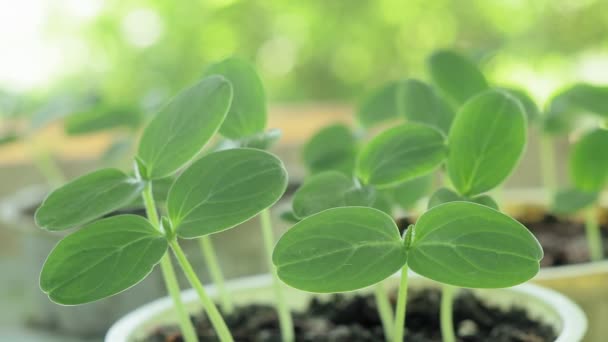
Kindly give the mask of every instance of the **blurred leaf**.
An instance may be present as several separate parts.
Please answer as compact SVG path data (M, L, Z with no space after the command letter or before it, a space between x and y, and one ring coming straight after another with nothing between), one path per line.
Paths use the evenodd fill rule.
M341 124L335 124L323 128L312 137L305 145L303 149L303 157L304 163L308 170L312 174L332 170L342 172L349 176L353 174L357 152L356 140L349 128Z
M224 136L231 139L236 139L264 132L266 125L266 119L267 115L265 94L262 82L253 66L247 61L232 57L211 65L205 72L206 76L217 74L222 75L231 82L233 89L233 100L225 120L220 129L220 133Z
M488 84L484 76L475 64L461 55L453 51L445 50L441 50L434 53L428 60L429 71L434 83L447 98L458 107L475 95L483 91L488 89Z
M560 92L553 96L548 107L548 111L544 118L544 128L547 133L557 134L567 132L572 130L581 117L590 115L605 119L608 117L608 87L604 86L598 86L582 83L578 83Z
M413 79L409 79L404 82L402 94L402 112L409 121L423 123L438 129L447 135L449 131L454 115L453 111L449 107L435 92L430 86L423 82Z
M372 139L363 149L359 155L356 173L363 183L379 187L389 187L424 175L431 172L443 162L447 153L444 136L436 128L416 123L406 123L387 130Z
M124 127L134 129L141 123L142 119L141 114L137 109L131 108L94 108L96 109L75 114L66 118L65 126L65 130L68 135L79 135L102 131L119 127Z
M88 303L114 295L128 289L143 280L160 260L167 250L167 239L145 219L135 215L121 215L101 220L88 225L60 241L50 254L43 267L40 278L40 288L57 304L72 305Z
M246 147L264 150L268 150L276 143L281 139L282 133L280 129L271 129L265 132L258 133L251 136L240 139L238 142L239 147Z
M529 123L534 122L538 120L540 116L539 110L535 102L525 90L517 88L511 87L500 87L499 89L505 91L513 96L518 100L519 100L523 107L525 111L526 116Z
M194 238L222 231L233 227L250 219L279 200L285 191L287 184L287 173L282 162L275 156L265 151L254 149L231 149L223 151L215 152L206 155L195 162L179 176L169 191L167 202L168 213L174 230L181 238Z
M303 220L296 224L281 237L274 250L273 259L279 278L288 285L304 291L323 293L330 293L356 290L380 282L400 269L407 261L407 254L395 223L391 217L376 209L360 207L346 207L326 210Z
M420 200L425 196L429 194L433 187L434 175L435 174L431 173L400 184L393 188L387 189L386 192L389 192L393 201L400 207L405 210L413 209Z
M140 142L137 156L145 179L154 179L161 178L171 175L194 158L217 131L226 117L232 98L232 89L230 83L224 78L220 76L211 76L205 78L193 86L182 91L165 106L149 124L144 131Z
M608 131L601 129L597 129L580 138L573 146L569 161L570 171L570 177L573 184L577 189L587 192L600 192L606 185L608 178L608 158L605 157L604 151L608 151Z
M288 223L296 223L300 221L300 219L296 217L292 210L287 210L280 213L280 218L284 221Z
M451 202L433 208L424 213L417 221L415 227L415 236L408 253L408 263L411 269L420 275L442 283L461 287L480 288L500 288L513 286L525 282L537 274L540 267L539 262L543 257L543 250L534 236L519 222L508 216L488 207L467 202Z
M551 208L552 212L556 214L565 215L572 214L588 207L596 202L599 196L598 192L585 192L573 188L560 190L555 194L554 201Z
M460 109L455 118L448 138L450 151L447 166L448 172L452 183L459 193L468 197L488 191L503 182L517 165L526 144L527 135L526 119L521 105L511 96L501 91L495 90L490 90L472 98Z
M63 230L84 224L131 203L142 192L144 184L116 169L102 169L80 177L51 192L35 213L36 224L41 228L53 231Z
M127 138L118 139L112 142L108 148L103 152L101 159L102 163L107 164L112 163L123 158L127 156L131 157L132 155L130 153L133 146L134 142L132 137L125 137Z
M12 143L17 141L21 138L20 137L17 133L13 132L12 132L7 133L7 134L0 136L0 146L3 145Z
M30 120L30 131L35 131L41 129L50 124L80 111L86 110L89 106L84 99L79 99L72 96L64 95L52 98L41 108L34 112Z
M357 111L356 115L359 122L363 127L368 128L372 127L377 124L397 118L403 117L402 112L401 104L403 89L403 81L392 81L374 90L364 98Z

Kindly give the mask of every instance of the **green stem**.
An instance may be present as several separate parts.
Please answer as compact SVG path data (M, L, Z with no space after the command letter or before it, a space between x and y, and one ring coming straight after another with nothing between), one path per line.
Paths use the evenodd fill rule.
M550 135L544 133L540 135L539 147L542 179L542 183L545 190L548 203L551 203L556 190L557 184L553 143Z
M287 342L295 341L294 332L294 328L291 314L284 297L280 281L276 273L276 269L273 264L272 259L272 255L274 246L274 242L271 219L269 210L266 209L260 213L261 226L263 235L264 245L266 252L266 259L268 264L268 268L272 275L274 294L276 301L276 308L278 315L281 331L282 341Z
M213 301L207 294L202 284L198 278L186 256L176 240L174 239L169 242L170 245L186 277L197 293L206 312L221 342L230 342L234 341L230 332L225 322Z
M198 338L191 320L181 298L181 293L169 253L165 253L161 260L160 265L165 285L169 294L173 301L178 318L178 320L183 337L186 342L198 342ZM142 196L145 204L147 216L149 220L156 229L161 230L159 219L153 197L152 189L152 185L149 181L145 187Z
M596 210L595 206L594 206L587 210L585 215L586 217L585 223L586 235L591 261L599 261L603 259L603 246L601 236L600 228L598 222Z
M205 262L209 270L212 281L217 289L222 308L225 313L228 314L232 312L234 308L230 295L226 289L223 274L219 265L210 235L207 235L199 238L199 242Z
M445 284L444 284L442 288L442 292L440 312L440 321L442 340L444 342L456 342L455 332L453 324L453 303L454 297L455 287Z
M401 277L398 295L395 317L394 329L393 340L395 342L401 342L403 341L405 325L405 318L407 302L408 271L408 267L407 262L402 268L401 273Z
M374 288L375 299L379 314L382 324L386 341L390 341L393 331L393 322L394 320L393 313L387 293L382 283L378 283Z

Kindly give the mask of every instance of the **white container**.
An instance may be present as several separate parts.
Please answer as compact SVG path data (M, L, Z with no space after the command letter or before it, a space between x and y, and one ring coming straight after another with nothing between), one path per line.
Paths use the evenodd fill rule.
M515 287L506 289L474 290L475 294L490 305L508 308L514 305L524 308L532 319L541 321L552 326L558 335L557 342L575 342L582 341L587 327L586 317L580 308L566 297L556 292L534 285L524 284ZM154 328L159 326L177 324L171 299L167 297L147 304L132 312L115 323L108 332L105 339L106 342L128 342L140 339L148 335ZM273 303L273 293L270 275L260 275L236 280L227 283L235 303L239 305L244 305L248 303ZM311 296L323 297L328 295L316 295L285 287L287 300L292 309L299 310L304 308ZM196 293L192 290L183 291L182 297L191 312L201 311ZM410 289L431 286L439 286L438 284L412 273L410 280ZM387 285L397 287L399 280L397 275L387 279ZM212 286L207 286L207 290L213 298L217 295L216 289Z

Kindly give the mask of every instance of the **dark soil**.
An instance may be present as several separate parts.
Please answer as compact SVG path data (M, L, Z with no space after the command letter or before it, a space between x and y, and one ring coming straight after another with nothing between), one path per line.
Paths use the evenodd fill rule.
M544 257L541 263L541 267L559 266L589 262L590 260L588 246L585 234L585 230L584 223L556 217L556 216L546 214L538 219L519 219L523 224L530 229L537 238L542 246L544 251ZM608 231L606 227L602 227L602 234L604 250L604 255L608 255Z
M330 301L323 301L313 298L305 312L293 313L297 341L338 341L351 342L384 340L383 330L377 312L373 295L355 296L334 295ZM482 341L505 342L533 342L554 341L556 337L552 328L539 322L530 320L523 309L515 307L507 311L486 306L468 291L464 291L455 299L454 310L455 328L460 342L478 342ZM427 289L420 291L411 291L407 307L406 328L406 340L412 342L428 342L441 341L439 319L440 291ZM263 305L253 305L237 308L233 314L224 316L235 340L246 342L280 342L280 333L275 311L272 307ZM144 342L178 342L183 341L177 326L157 328ZM217 341L216 337L209 321L202 316L192 317L201 341Z

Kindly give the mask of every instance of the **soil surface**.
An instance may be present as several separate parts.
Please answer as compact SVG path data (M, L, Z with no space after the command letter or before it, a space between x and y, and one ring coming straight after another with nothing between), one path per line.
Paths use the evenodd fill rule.
M293 314L297 341L340 341L348 342L371 341L384 341L384 334L372 295L359 295L353 296L335 295L328 301L323 301L313 298L305 311ZM454 306L454 316L455 328L459 342L479 342L483 341L504 342L532 342L555 341L556 335L550 326L529 319L525 311L516 307L506 311L484 305L470 291L463 291L456 298ZM410 291L406 319L406 340L412 342L428 342L441 341L439 321L440 291L426 289L419 291ZM224 316L236 341L275 342L281 341L278 321L273 307L262 305L252 305L238 308L232 314ZM178 342L183 341L177 326L159 328L146 338L144 342ZM209 321L201 315L192 318L201 341L218 341ZM394 294L390 300L395 304Z
M559 266L589 262L590 261L588 245L586 240L584 223L556 217L556 216L546 214L538 220L529 220L521 219L520 222L530 229L539 241L544 251L544 257L541 263L541 267ZM604 255L608 257L608 231L605 226L601 228L602 234L604 250Z

